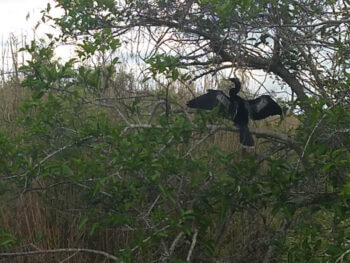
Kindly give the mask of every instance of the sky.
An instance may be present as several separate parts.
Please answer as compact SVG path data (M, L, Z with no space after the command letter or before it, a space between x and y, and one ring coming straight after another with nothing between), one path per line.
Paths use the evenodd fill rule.
M55 5L52 0L0 0L0 67L6 71L11 71L11 66L7 59L7 66L2 62L3 54L3 50L9 50L8 47L2 45L9 39L10 34L14 34L20 40L24 35L27 42L35 38L36 39L43 37L45 33L54 33L53 29L49 26L41 23L41 24L36 30L35 28L41 18L41 14L40 11L46 8L47 5L50 1L52 9ZM67 47L63 47L55 50L58 57L69 59L68 58L75 52L71 49L67 49ZM255 83L250 83L247 85L257 87L261 84ZM259 79L263 79L265 77L258 77Z
M29 36L34 35L33 30L35 26L40 19L41 15L40 11L46 7L49 0L0 0L0 37L6 39L10 33L14 33L16 35L21 35L22 33ZM26 18L29 13L29 17L27 20ZM42 29L38 28L39 32Z
M42 16L41 11L46 8L49 2L54 10L55 3L51 0L0 0L0 69L10 74L12 70L12 61L8 41L13 34L17 40L19 48L23 46L23 42L28 43L34 39L39 39L45 37L45 33L49 33L53 34L57 31L47 24L42 23L41 18ZM67 60L71 56L73 52L71 49L64 47L55 49L56 57L61 57ZM52 11L55 16L59 13L57 9ZM38 22L40 24L37 28Z

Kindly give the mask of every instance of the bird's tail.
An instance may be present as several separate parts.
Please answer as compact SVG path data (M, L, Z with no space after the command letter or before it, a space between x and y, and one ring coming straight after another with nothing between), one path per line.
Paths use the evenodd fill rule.
M254 146L254 140L251 134L247 125L241 125L240 127L239 125L240 137L240 143L244 146Z

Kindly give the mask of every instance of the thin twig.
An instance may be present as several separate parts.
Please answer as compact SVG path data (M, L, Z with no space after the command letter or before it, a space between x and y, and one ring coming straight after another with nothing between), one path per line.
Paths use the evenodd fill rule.
M307 148L316 130L327 115L325 112L320 119L317 122L310 134L307 140L300 157L301 161L303 159ZM329 111L334 107L338 105L342 100L338 100L335 104L331 106L328 110ZM300 159L297 166L298 167L299 167L300 161Z
M277 247L275 243L274 245L273 241L269 246L269 247L262 262L264 263L268 263L273 262L273 261ZM273 239L270 240L276 239L276 240L283 236L286 231L287 231L289 226L290 226L291 222L290 220L285 219L280 228L276 231L275 232Z
M94 136L88 136L83 138L78 141L75 141L56 150L46 156L35 165L34 165L33 169L35 169L39 167L48 160L57 154L63 151L68 148L87 140L93 137ZM2 178L4 179L8 179L24 177L28 175L29 171L27 171L24 173L19 175L15 175L7 177Z
M249 127L250 132L255 135L259 137L269 138L287 145L294 149L294 150L298 150L300 154L300 151L299 146L295 140L290 136L289 135L273 131L268 131L263 129L251 127ZM209 130L219 130L226 131L239 132L239 128L236 127L232 125L233 126L221 125L208 125L205 127ZM124 132L131 129L146 129L151 128L164 129L164 127L159 125L142 124L140 125L132 124L124 129Z
M64 253L80 253L80 252L93 254L100 255L112 260L117 260L119 259L115 256L106 252L98 250L82 248L62 248L60 249L43 250L29 251L18 252L6 253L0 253L0 257L8 257L13 258L11 257L28 256L33 256L43 254Z
M142 239L142 243L146 243L147 242L155 235L169 228L170 226L171 225L167 225L165 226L159 230L154 233L153 234L153 235L148 237L143 240ZM141 247L138 245L137 245L130 250L132 252L133 252L139 248ZM118 251L122 252L126 250L125 249L121 249Z
M150 207L146 214L146 216L149 216L154 207L158 201L160 197L160 194L159 194L154 201Z
M69 148L78 143L80 143L93 137L91 136L87 136L87 137L80 139L82 140L72 142L71 144L67 145L64 146L60 148L49 154L37 163L33 168L33 169L40 168L41 165L54 156L59 153L63 151L68 148ZM28 178L29 170L26 171L26 172L21 175L15 176L11 176L11 178L20 177L25 177L25 182L23 190L21 193L22 195L26 192L28 184Z
M208 138L215 133L218 129L214 127L214 128L210 130L208 134L202 138L190 148L184 156L184 158L191 154L192 151L194 150L200 145Z
M342 263L344 259L345 256L350 253L350 249L348 250L347 250L334 262L337 263Z
M173 242L169 250L169 258L174 252L177 244L184 234L183 232L180 232L176 237Z
M192 239L192 242L187 256L186 261L190 262L191 257L197 241L198 231L197 229L196 229Z
M63 263L68 261L79 253L77 250L76 252L64 259L59 262L59 263Z

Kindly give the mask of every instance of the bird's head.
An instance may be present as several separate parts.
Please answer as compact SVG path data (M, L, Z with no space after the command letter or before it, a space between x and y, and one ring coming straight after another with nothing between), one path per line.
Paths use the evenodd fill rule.
M229 80L233 82L235 86L234 88L230 89L229 93L230 97L234 96L240 91L241 87L241 83L239 79L237 78L229 78Z
M234 77L235 78L229 78L230 82L231 81L236 85L240 85L240 80L238 78Z

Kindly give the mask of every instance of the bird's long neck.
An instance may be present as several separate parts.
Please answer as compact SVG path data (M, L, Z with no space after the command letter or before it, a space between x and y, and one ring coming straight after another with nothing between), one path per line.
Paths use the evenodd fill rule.
M236 97L238 93L241 89L241 84L239 83L235 83L235 87L230 89L229 94L231 98Z
M241 89L241 83L237 80L235 83L235 87L236 95Z

